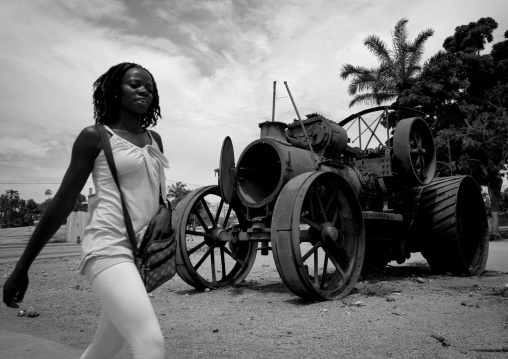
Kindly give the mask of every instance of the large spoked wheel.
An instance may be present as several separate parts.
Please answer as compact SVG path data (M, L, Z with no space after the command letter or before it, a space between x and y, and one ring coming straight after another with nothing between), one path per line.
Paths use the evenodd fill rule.
M178 247L176 256L177 272L184 281L195 288L200 290L229 285L237 285L247 276L253 265L256 254L257 242L240 242L233 239L232 230L246 230L247 220L241 203L234 197L228 206L222 197L218 186L208 186L196 190L187 195L176 207L173 221L176 232Z
M423 119L416 117L402 120L397 124L393 139L393 148L394 154L399 163L399 166L402 173L409 185L419 186L429 184L434 177L436 166L436 155L433 137L430 129Z
M329 172L308 172L293 178L282 190L277 200L274 210L271 235L272 251L277 269L285 285L295 294L308 300L325 300L345 296L353 289L361 272L365 249L365 235L362 214L357 197L347 181L338 174Z

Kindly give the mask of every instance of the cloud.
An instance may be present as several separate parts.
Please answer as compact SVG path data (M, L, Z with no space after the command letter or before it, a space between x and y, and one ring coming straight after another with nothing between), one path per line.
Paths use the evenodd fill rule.
M103 20L112 20L116 22L132 25L136 23L136 19L129 16L129 11L127 6L124 2L117 0L110 0L106 1L100 0L89 0L85 1L77 0L57 0L58 5L62 11L66 10L72 17L77 17L96 22ZM43 6L47 4L47 1L42 0L38 3Z
M310 3L306 1L157 1L153 0L127 1L30 0L26 1L5 0L0 13L0 30L3 34L0 67L4 86L0 87L1 124L0 141L0 162L5 164L17 158L7 172L2 166L2 178L5 182L8 176L19 179L38 178L48 182L59 182L70 159L70 149L77 134L86 126L93 124L92 83L112 65L125 61L140 63L152 72L158 84L163 118L156 129L162 136L165 150L171 162L171 168L167 175L169 179L203 185L217 183L213 171L217 166L223 137L231 135L238 157L245 146L259 137L258 123L271 119L273 81L277 81L276 120L290 122L297 117L282 81L287 81L301 115L317 111L337 121L362 108L348 109L347 82L339 78L340 67L346 63L370 66L376 61L361 43L365 36L376 33L389 42L391 29L400 18L407 17L410 37L414 38L421 30L430 27L437 31L427 46L429 54L435 53L457 25L478 19L486 9L493 9L501 28L506 29L508 11L503 11L503 2L488 1L486 6L470 2L464 7L460 1L443 4L435 0L413 3L399 0L387 3L370 0L354 1L321 0Z

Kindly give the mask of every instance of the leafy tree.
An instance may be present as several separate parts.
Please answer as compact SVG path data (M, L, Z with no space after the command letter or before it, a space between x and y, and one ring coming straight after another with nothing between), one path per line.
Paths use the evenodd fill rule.
M11 227L14 223L18 216L21 205L19 194L19 192L11 189L6 191L6 195L2 199L2 225L4 226Z
M502 192L501 193L501 197L499 205L499 210L506 213L505 214L508 218L508 188L507 188Z
M5 194L1 194L0 197L0 223L2 226L6 224L7 211L8 211L10 207L9 202L8 196Z
M37 203L32 199L28 199L23 209L24 219L24 225L33 225L33 221L38 218Z
M488 187L492 213L494 218L495 234L499 234L497 218L503 172L505 168L508 133L508 44L506 40L494 45L490 54L482 54L485 44L493 40L492 32L497 28L497 23L491 18L481 18L479 21L456 27L454 35L447 38L443 45L445 51L440 51L425 64L422 73L412 87L402 92L395 104L419 108L430 115L428 120L436 135L436 145L438 160L450 163L454 173L469 174L479 183Z
M42 216L49 205L49 204L52 200L50 197L43 202L37 205L37 210L40 214L41 218Z
M187 194L191 192L191 190L186 188L186 184L183 183L179 181L167 187L168 196L170 199L170 203L171 201L172 208L175 208L179 201L183 199Z
M392 36L393 49L389 50L387 44L376 35L370 35L364 41L364 45L379 59L379 67L369 68L347 64L342 67L340 75L344 80L351 78L348 90L349 94L354 97L349 106L361 103L373 105L379 105L384 102L395 100L402 91L411 87L421 68L420 63L426 40L434 34L433 29L426 29L419 34L413 42L408 41L408 33L406 27L408 21L405 17L396 23Z
M80 193L77 198L76 201L75 205L73 209L74 212L81 211L87 211L88 206L86 202L87 202L87 197L84 195Z
M15 199L19 200L19 191L13 190L7 190L6 193L8 199L11 200Z

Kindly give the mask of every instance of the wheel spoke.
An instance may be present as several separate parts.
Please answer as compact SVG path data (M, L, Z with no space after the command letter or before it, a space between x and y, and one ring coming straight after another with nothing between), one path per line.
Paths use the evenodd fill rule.
M207 233L194 231L186 231L187 236L188 235L201 236L199 237L211 238L212 236L212 234L211 233Z
M222 208L224 203L224 199L222 197L220 203L221 204L219 204L216 215L215 220L215 224L218 224L219 219L221 211L222 211Z
M327 271L328 261L328 255L326 252L323 267L323 272L320 287L320 289L324 289L324 286L326 282Z
M314 189L312 193L314 193L314 195L317 199L318 204L324 220L324 222L327 222L326 212L325 212L321 198L321 197L318 192L317 189L316 190L314 186Z
M338 204L332 220L331 223L331 225L335 227L335 225L339 217L340 213L340 205Z
M212 251L210 258L211 258L211 269L212 279L212 283L216 284L217 282L216 276L215 259L215 253Z
M343 270L340 265L337 261L333 256L329 256L329 258L332 263L339 273L341 274L342 278L346 278L345 272Z
M232 210L232 206L230 205L229 204L228 209L226 215L224 219L223 226L223 228L227 228L227 226L230 216Z
M217 221L216 223L215 218L212 214L209 208L207 202L203 199L205 198L201 198L201 201L202 205L206 212L209 218L212 223L212 228L215 228L217 225Z
M221 245L220 250L221 262L222 278L226 277L225 276L226 270L225 262L224 249Z
M322 226L312 221L305 217L301 217L301 221L306 224L320 231L322 230Z
M189 257L195 252L205 245L207 243L204 241L200 243L191 249L187 251L187 254Z
M310 189L310 194L307 198L309 203L310 210L310 214L313 222L315 219L315 211L313 202L311 194L312 194L313 188Z
M337 187L335 187L333 192L331 196L330 195L330 200L328 202L326 206L326 211L327 213L333 203L335 199L335 197L337 193L339 188ZM340 204L340 202L337 203Z
M311 255L316 252L317 249L322 246L323 242L322 240L320 241L314 245L313 246L309 251L302 256L302 262L305 262L310 256Z
M199 213L197 209L197 207L193 207L193 210L194 214L198 219L198 220L202 226L205 230L207 232L209 232L210 231L208 227L203 219Z
M227 254L234 260L238 263L242 265L244 265L245 261L239 258L235 257L229 249L225 247L223 247L224 252Z
M316 250L314 253L314 281L317 286L319 275L319 268L318 253L320 253Z
M202 264L210 254L211 253L213 253L213 247L209 247L207 251L194 267L193 267L196 272Z

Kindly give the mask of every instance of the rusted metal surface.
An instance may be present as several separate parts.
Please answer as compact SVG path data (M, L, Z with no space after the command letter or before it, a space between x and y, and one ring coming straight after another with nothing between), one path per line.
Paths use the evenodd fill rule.
M400 120L391 135L389 117L397 107L381 107L363 111L337 123L316 114L301 120L291 95L299 120L289 124L273 121L260 124L260 139L253 141L242 152L235 167L233 148L229 137L224 143L220 161L219 184L194 191L177 205L174 221L179 240L178 268L181 276L189 284L199 289L238 284L247 276L258 251L264 256L271 250L281 279L293 293L310 300L326 300L347 295L354 286L363 267L381 267L393 259L402 264L413 252L422 252L433 269L460 274L480 274L486 265L486 218L479 188L471 178L466 176L435 178L436 162L434 143L430 129L422 118L414 117ZM354 147L344 126L349 126L357 124L354 137L360 146ZM205 261L210 261L212 273L203 273L200 266ZM366 117L374 111L383 112L373 121L368 121ZM373 141L379 143L374 148L367 148ZM215 195L215 206L208 200Z

